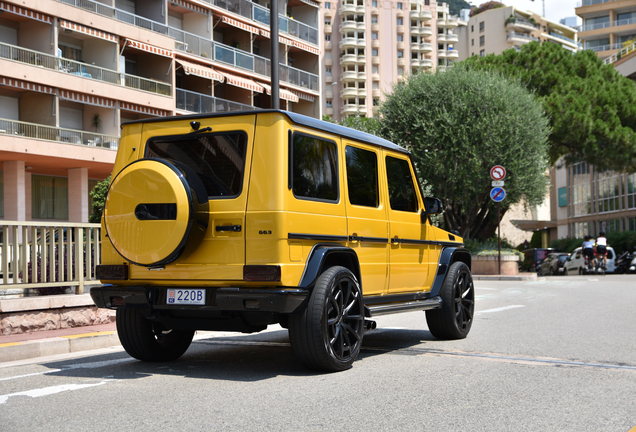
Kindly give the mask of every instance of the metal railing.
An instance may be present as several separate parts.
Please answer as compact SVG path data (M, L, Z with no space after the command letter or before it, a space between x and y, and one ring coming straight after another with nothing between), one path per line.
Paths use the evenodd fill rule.
M192 112L201 113L227 112L236 111L244 111L255 110L254 106L239 103L211 96L187 90L176 88L176 108Z
M636 51L636 42L633 43L621 49L621 50L614 54L613 54L602 61L606 64L611 64L617 61L623 57L635 51Z
M50 294L52 290L68 287L73 288L77 294L84 292L85 286L98 283L95 277L95 269L100 260L100 224L11 221L1 220L0 225L0 288L4 293L8 290L21 292L22 295L31 295Z
M77 130L19 121L0 118L0 135L9 135L21 137L26 137L86 146L106 148L116 150L118 146L119 137Z
M110 83L159 94L171 96L172 91L172 85L150 79L122 73L97 66L63 58L40 52L0 42L0 58L41 67L69 74Z
M597 4L608 3L606 2L617 1L615 0L583 0L577 3L577 7L594 5Z
M631 25L636 23L636 18L629 18L625 19L589 24L585 24L581 26L581 31L588 31L607 28L616 26L620 26Z
M92 0L59 0L59 1L111 18L159 33L169 35L168 25L145 18L123 10L109 6L103 4ZM210 4L238 14L251 20L265 24L269 27L269 10L259 5L253 3L247 0L201 0ZM318 44L318 29L281 15L279 15L279 29L281 33L286 33L316 45Z
M577 45L577 42L573 39L558 33L554 32L549 32L548 34L553 37L566 41L573 44Z

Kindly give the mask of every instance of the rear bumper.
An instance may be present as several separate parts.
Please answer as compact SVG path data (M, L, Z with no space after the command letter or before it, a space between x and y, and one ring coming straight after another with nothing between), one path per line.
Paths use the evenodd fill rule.
M309 294L309 290L294 288L275 288L271 289L257 288L222 287L218 288L208 287L177 287L181 288L202 288L206 290L206 305L167 305L166 300L166 290L171 287L100 285L91 289L90 294L96 305L101 308L115 308L125 305L147 307L153 310L191 311L241 311L287 313L292 313L303 303Z

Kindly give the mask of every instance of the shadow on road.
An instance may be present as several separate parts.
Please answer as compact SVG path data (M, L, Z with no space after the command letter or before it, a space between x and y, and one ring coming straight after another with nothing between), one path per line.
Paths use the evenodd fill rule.
M195 340L184 356L174 362L152 363L139 361L122 352L84 357L77 359L46 363L43 365L55 370L46 375L94 378L106 378L122 380L137 379L153 375L171 375L192 378L227 380L250 382L268 379L278 376L312 376L321 374L307 369L295 357L290 346L287 330L250 335L226 337L213 337ZM428 331L401 329L377 329L366 334L360 356L363 359L412 347L436 340Z

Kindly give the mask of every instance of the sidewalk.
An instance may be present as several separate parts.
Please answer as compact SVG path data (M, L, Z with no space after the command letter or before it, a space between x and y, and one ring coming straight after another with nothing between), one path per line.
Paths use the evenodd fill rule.
M523 272L525 273L520 273L516 275L477 275L473 274L473 280L489 280L512 281L535 281L539 279L537 273Z
M0 363L60 354L104 348L121 344L117 336L115 323L77 327L57 330L42 331L4 336L0 336Z

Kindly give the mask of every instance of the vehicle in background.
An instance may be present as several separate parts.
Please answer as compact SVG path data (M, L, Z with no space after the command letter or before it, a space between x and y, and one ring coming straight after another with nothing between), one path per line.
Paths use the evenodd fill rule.
M570 255L569 253L561 252L550 252L546 257L537 267L537 273L539 276L550 275L563 275L565 271L565 264L567 259Z
M539 264L546 258L548 254L552 252L557 252L552 248L531 248L523 251L524 256L524 260L521 264L521 271L536 272Z
M630 268L632 264L636 264L636 253L631 253L628 251L624 251L616 260L616 266L615 273L620 274L628 273ZM636 266L634 270L636 271Z
M585 268L584 257L582 253L582 248L578 246L570 255L566 261L565 266L564 274L587 274ZM608 273L613 273L616 268L616 255L614 250L611 246L607 246L607 260L605 272Z

